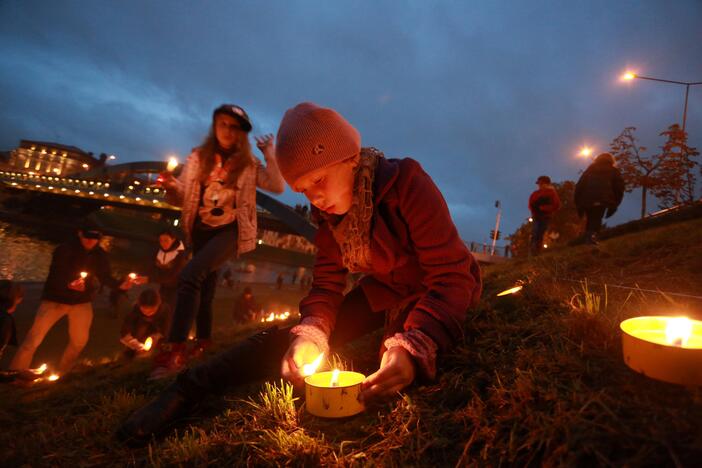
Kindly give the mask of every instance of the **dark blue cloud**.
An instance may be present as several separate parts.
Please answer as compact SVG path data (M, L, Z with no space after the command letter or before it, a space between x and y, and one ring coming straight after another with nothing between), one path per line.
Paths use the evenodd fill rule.
M335 107L362 132L364 143L378 147L391 156L413 156L421 162L443 190L463 237L483 241L494 222L494 200L502 199L505 209L505 232L511 232L527 215L525 201L538 174L549 174L556 180L576 178L585 163L574 156L580 144L588 143L602 150L624 126L635 125L645 143L653 147L660 143L657 133L681 117L683 96L680 87L644 82L622 85L616 77L629 65L646 74L684 80L702 80L702 28L702 4L697 1L555 2L430 2L408 1L329 2L312 0L291 2L79 1L12 1L0 3L0 101L0 148L12 148L20 138L56 140L92 151L116 153L123 161L162 158L172 151L184 156L206 133L211 110L222 102L236 102L248 109L255 122L255 132L274 132L285 109L304 99ZM688 125L692 144L702 147L702 88L691 92ZM614 223L637 216L636 196L628 196ZM293 203L301 198L286 191L283 199Z

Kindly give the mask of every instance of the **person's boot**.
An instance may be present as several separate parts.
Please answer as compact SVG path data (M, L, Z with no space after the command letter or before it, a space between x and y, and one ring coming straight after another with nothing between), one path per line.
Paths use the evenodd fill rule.
M160 352L154 357L154 366L148 380L156 380L170 376L179 372L185 368L187 362L186 343L164 343L161 347Z
M160 395L145 406L131 414L118 429L116 433L117 439L132 447L144 446L154 438L163 435L172 428L178 422L190 414L195 407L197 402L187 398L176 381L164 390Z
M204 353L212 344L212 339L201 339L199 338L194 341L193 347L189 350L189 359L199 359Z

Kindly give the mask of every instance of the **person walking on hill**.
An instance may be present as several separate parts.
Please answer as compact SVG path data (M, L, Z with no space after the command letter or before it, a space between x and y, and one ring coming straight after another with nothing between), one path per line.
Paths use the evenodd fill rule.
M611 153L602 153L596 157L594 161L581 176L576 185L574 197L577 210L581 218L584 214L586 218L585 239L586 243L597 244L597 236L601 228L603 215L608 219L615 213L623 198L625 187L624 180L619 170L615 166L615 161Z
M559 211L561 204L560 199L557 192L552 184L549 176L542 175L538 177L536 182L538 189L532 193L529 199L529 206L532 216L532 234L530 246L531 254L538 255L543 247L543 237L555 212Z
M167 190L167 198L172 204L182 207L181 224L186 240L193 248L193 256L179 276L177 298L169 336L156 359L151 378L159 378L178 371L184 367L186 359L186 342L192 323L196 322L196 344L189 355L198 356L211 344L212 306L216 288L218 271L230 257L248 252L256 248L257 223L256 186L277 193L283 193L284 183L276 162L274 139L271 134L256 138L257 146L266 160L266 167L252 154L248 134L253 129L248 115L240 106L225 104L214 110L210 132L201 146L195 149L188 158L178 179L170 173L161 174L162 183Z

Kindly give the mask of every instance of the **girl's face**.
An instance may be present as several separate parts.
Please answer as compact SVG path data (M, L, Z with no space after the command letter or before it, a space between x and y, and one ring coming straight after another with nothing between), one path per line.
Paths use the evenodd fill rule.
M321 210L329 214L342 215L349 211L352 202L354 183L354 170L359 161L359 155L326 167L315 170L298 178L294 183L292 188L297 192L303 193L312 204Z
M214 124L215 136L219 144L222 148L229 149L233 147L241 138L246 138L247 134L242 129L238 122L235 118L225 114L219 114L215 117Z

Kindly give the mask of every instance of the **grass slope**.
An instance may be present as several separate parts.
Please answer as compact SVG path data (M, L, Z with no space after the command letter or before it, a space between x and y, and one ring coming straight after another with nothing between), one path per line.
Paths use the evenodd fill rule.
M596 249L583 246L548 253L535 259L518 261L486 269L484 301L465 324L466 341L442 361L439 381L412 387L397 399L345 421L326 421L311 417L283 384L240 386L222 400L210 400L204 410L170 436L143 449L129 450L113 440L113 432L121 420L159 391L165 384L144 383L148 365L143 360L126 366L110 363L77 373L56 384L25 389L4 386L0 391L1 405L0 465L258 465L266 466L355 465L416 466L512 465L695 466L702 458L702 393L699 388L686 388L653 381L630 371L622 362L618 324L623 318L652 313L688 313L699 318L702 302L697 299L642 291L648 289L699 296L702 282L702 219L610 239ZM373 368L378 337L372 337L341 352L358 370L369 372ZM519 295L496 298L495 294L521 280L527 284ZM231 342L251 330L223 330L217 340ZM642 289L618 289L615 285ZM576 281L588 279L587 287Z

